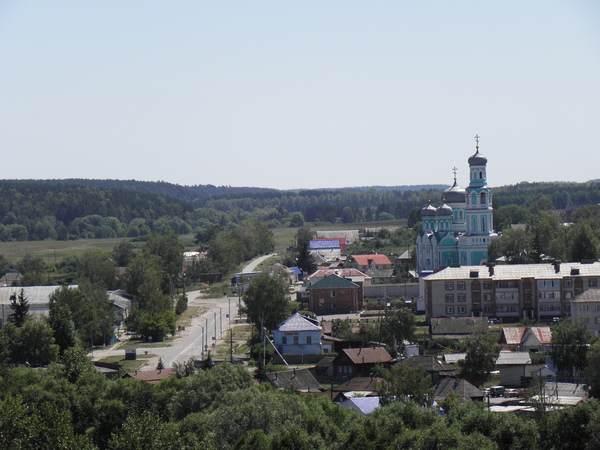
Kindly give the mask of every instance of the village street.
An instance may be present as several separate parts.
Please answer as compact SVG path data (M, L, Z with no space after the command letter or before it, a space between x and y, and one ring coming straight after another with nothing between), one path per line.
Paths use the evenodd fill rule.
M227 341L230 329L233 324L240 321L238 310L241 298L224 296L216 298L207 298L199 291L191 291L186 293L188 300L188 306L200 306L199 313L192 319L192 323L183 330L178 331L174 337L155 346L146 345L136 351L139 356L152 355L141 370L155 370L160 357L165 368L171 367L175 363L183 363L191 358L202 359L208 352L220 344L224 345ZM121 342L127 339L127 336L121 336L118 342L105 349L94 349L91 355L93 360L100 360L109 356L125 356L125 351L121 346ZM244 273L252 271L262 262L273 255L264 255L249 262L244 269Z

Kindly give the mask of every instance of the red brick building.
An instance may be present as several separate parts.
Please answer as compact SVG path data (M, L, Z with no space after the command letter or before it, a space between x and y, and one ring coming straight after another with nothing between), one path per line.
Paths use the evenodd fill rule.
M319 315L326 314L342 314L360 310L363 306L363 293L362 286L351 281L334 274L324 278L307 288L309 292L309 310Z

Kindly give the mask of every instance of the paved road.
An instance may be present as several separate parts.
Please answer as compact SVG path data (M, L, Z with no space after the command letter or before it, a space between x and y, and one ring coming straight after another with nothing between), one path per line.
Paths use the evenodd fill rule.
M145 347L138 350L138 355L142 352L154 355L141 370L152 370L156 368L160 357L165 367L171 367L175 363L183 363L191 357L196 358L201 358L220 341L227 340L229 327L238 316L239 297L206 298L199 290L186 293L189 305L201 306L200 314L193 318L190 326L186 327L186 330L178 332L172 340L167 342L170 346ZM102 350L93 350L93 359L98 360L110 355L124 355L124 350L118 348L118 344ZM253 271L259 264L274 255L270 254L256 258L247 264L243 270L245 272Z

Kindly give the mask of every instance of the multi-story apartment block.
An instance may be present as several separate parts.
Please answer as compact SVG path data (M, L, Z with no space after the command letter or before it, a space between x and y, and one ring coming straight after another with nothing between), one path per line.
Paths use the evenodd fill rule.
M487 316L517 321L521 319L550 319L571 314L571 302L574 297L591 288L596 288L600 279L600 262L586 263L563 263L556 261L550 263L513 265L457 266L448 267L423 279L423 295L427 317Z

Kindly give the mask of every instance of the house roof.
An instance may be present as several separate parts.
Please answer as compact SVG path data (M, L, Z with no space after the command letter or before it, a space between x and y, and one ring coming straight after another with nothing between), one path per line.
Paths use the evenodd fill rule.
M331 321L321 321L320 324L322 331L323 334L331 334L332 332L333 322Z
M372 264L383 265L391 265L392 263L386 255L380 254L368 254L366 255L350 255L349 259L353 258L356 263L360 265L368 265Z
M487 319L484 317L454 317L450 318L430 318L431 323L430 327L432 335L470 334L475 326L479 324L484 324L487 328Z
M371 364L391 362L393 359L383 347L377 347L375 348L363 348L343 349L341 353L337 356L345 355L355 364Z
M409 251L407 250L406 250L395 258L398 260L409 260L411 259L411 255Z
M456 395L464 399L475 399L483 398L483 392L475 386L463 379L453 378L442 378L434 387L434 400L439 401L444 400L448 395L451 388Z
M600 289L598 288L591 288L576 296L572 301L573 302L600 302Z
M295 369L291 370L267 373L266 376L270 383L277 388L285 389L286 388L292 388L302 392L311 392L322 391L323 387L318 382L312 374L309 369Z
M528 332L534 335L541 344L550 344L551 342L552 335L550 327L503 327L502 329L505 341L509 345L519 345L523 343L525 335Z
M502 350L500 353L496 361L496 366L521 365L531 364L531 358L528 352L514 352Z
M444 361L448 364L454 364L457 362L466 358L466 353L462 352L463 353L453 353L445 354L443 355L444 359Z
M140 380L145 381L151 384L155 384L166 378L176 375L176 371L170 367L166 369L158 370L142 371L127 373L126 377L134 378Z
M341 245L339 239L315 239L310 241L310 250L333 249L340 249Z
M343 278L335 274L332 274L318 281L312 285L307 288L310 289L320 289L343 288L357 288L360 286L345 278Z
M574 397L587 398L587 394L586 385L582 384L569 383L553 382L547 382L544 387L547 396Z
M315 320L302 315L299 313L295 313L290 317L283 322L278 325L276 329L278 331L320 331L321 327L316 324L319 323Z
M380 398L376 396L371 397L352 397L347 399L340 403L341 408L353 408L359 411L363 414L369 414L371 413L380 406Z
M488 280L512 280L525 278L546 279L560 279L571 276L596 276L600 277L600 262L588 263L559 263L557 271L554 264L549 263L529 264L499 264L494 266L493 275L490 275L489 267L480 265L474 266L446 267L438 272L427 276L426 281L445 280L456 280L474 278ZM470 275L477 274L476 278Z
M332 269L326 268L324 269L319 269L311 275L310 274L309 279L318 278L323 278L335 274L344 278L354 278L371 279L368 275L354 268L340 268Z
M30 305L38 304L41 305L48 305L50 297L56 290L60 289L60 286L29 286L23 287L17 286L19 287L0 287L0 304L10 305L10 297L14 294L19 295L22 288L25 297ZM72 289L77 287L77 285L69 285L68 288Z
M457 371L455 367L445 362L437 360L434 356L426 356L414 355L399 361L397 364L405 365L411 367L421 367L425 372L432 373L438 373L444 375L456 375Z
M355 377L338 386L335 386L331 389L335 392L349 392L353 391L372 392L377 392L377 384L382 381L382 378L376 377Z

